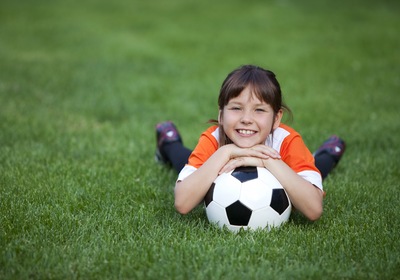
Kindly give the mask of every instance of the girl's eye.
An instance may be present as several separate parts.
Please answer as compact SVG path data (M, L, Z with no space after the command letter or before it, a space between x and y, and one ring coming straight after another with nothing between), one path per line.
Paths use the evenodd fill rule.
M231 110L240 110L240 107L231 107Z
M266 112L266 110L259 108L255 110L258 112Z

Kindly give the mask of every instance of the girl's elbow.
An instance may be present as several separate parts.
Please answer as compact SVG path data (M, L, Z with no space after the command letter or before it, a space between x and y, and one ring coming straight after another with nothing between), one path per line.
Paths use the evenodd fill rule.
M308 210L305 216L311 221L317 221L322 216L323 212L323 194L322 192L318 190L318 194L317 195L308 206Z
M307 214L307 218L311 221L316 221L321 217L323 213L323 209L322 205L318 205Z
M181 198L179 195L175 194L175 198L174 205L177 212L184 215L189 213L191 210L191 209L188 204L186 199Z
M177 212L183 215L185 215L189 213L190 211L190 209L183 204L176 201L175 202L175 208Z
M175 187L174 194L174 206L177 212L181 214L186 214L189 212L186 208L184 202L185 201L182 197L181 193L179 190L179 186L181 182L178 182Z

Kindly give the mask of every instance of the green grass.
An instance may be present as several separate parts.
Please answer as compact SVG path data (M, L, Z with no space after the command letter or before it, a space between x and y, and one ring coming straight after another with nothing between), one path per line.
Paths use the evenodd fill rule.
M208 1L181 0L135 1L122 0L106 1L20 1L2 0L0 8L0 279L284 279L398 279L400 274L399 208L400 166L400 93L400 40L398 35L400 4L396 1L316 1ZM324 184L327 191L323 217L315 223L308 222L296 212L281 229L234 234L216 229L208 223L201 206L185 217L176 213L173 206L173 185L177 174L154 163L155 134L154 124L171 118L178 126L188 147L194 146L208 119L216 117L218 90L227 73L240 64L253 63L273 70L280 80L286 101L294 113L293 127L300 131L312 151L330 134L340 134L348 143L345 157Z

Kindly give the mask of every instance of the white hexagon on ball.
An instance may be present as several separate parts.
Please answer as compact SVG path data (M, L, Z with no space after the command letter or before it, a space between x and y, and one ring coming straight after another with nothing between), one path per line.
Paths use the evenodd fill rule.
M271 199L272 192L266 190L266 186L262 184L257 180L251 180L246 182L242 183L242 191L240 195L240 201L249 208L253 211L259 209L269 206Z
M214 188L213 195L213 200L222 206L226 207L230 205L239 199L241 191L241 182L236 179L237 178L232 177L230 173L224 173L217 177L217 178L214 182L215 185L218 184L219 188Z
M226 224L229 224L228 218L226 214L225 207L223 207L217 203L213 201L207 206L209 209L209 211L207 213L207 217L210 222L216 224L220 227L221 227Z

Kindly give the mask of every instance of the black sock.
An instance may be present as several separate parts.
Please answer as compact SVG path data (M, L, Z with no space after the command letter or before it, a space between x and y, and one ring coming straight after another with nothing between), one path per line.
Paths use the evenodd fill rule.
M184 146L181 142L177 141L175 142L167 143L162 146L162 151L163 156L165 156L167 160L171 162L173 168L179 173L188 161L188 159L192 151Z
M315 164L318 169L321 173L322 177L322 179L325 179L326 177L332 170L336 165L337 163L335 159L328 153L324 152L325 153L321 153L316 156L315 157Z

